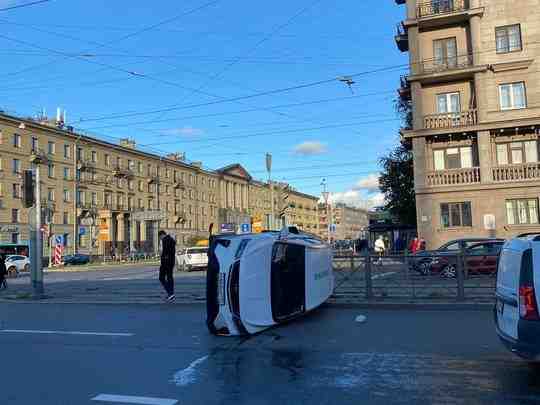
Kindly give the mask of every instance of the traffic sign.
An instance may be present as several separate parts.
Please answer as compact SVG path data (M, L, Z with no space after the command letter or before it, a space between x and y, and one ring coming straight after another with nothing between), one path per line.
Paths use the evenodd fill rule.
M94 225L94 221L93 217L89 216L90 217L85 217L80 219L80 221L81 225L88 226L92 226Z
M251 224L247 223L242 223L240 229L241 229L241 233L251 233Z
M55 235L55 239L54 237L55 243L57 245L64 245L64 239L63 235Z
M81 226L80 228L79 226L79 235L83 236L84 235L86 234L86 228Z

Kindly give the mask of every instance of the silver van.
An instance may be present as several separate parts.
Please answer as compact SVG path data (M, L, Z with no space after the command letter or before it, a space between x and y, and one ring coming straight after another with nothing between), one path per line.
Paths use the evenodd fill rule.
M519 356L530 361L540 361L540 316L538 304L540 300L540 233L538 234L524 234L506 242L501 251L497 268L496 302L494 310L496 329L501 340L508 349Z

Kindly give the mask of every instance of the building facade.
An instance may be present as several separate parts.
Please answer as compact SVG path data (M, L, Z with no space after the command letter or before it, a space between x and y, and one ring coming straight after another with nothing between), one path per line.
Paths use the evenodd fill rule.
M215 171L204 169L200 163L188 163L179 154L171 154L164 157L151 154L137 149L133 141L125 139L116 144L74 133L71 128L44 121L26 119L0 114L0 243L23 243L29 239L29 214L33 209L23 208L22 200L23 172L36 167L32 160L39 157L42 208L46 208L42 221L47 224L51 234L64 236L67 252L78 251L94 255L126 254L131 251L156 252L159 244L157 234L160 228L175 236L180 246L190 244L196 238L207 238L210 224L232 223L238 225L244 223L256 224L258 231L268 229L271 210L270 188L268 184L254 180L242 166L235 164ZM294 192L300 204L291 212L304 230L313 231L316 217L310 204L318 198ZM49 240L44 238L44 248L49 248Z
M428 241L428 248L434 248L448 240L470 236L493 236L506 238L522 232L539 231L538 200L540 196L540 171L538 138L540 126L540 3L536 0L521 0L518 5L514 0L443 0L423 2L415 0L395 0L399 4L405 4L407 16L396 36L397 47L410 54L410 75L402 78L401 98L412 103L413 126L402 131L404 141L412 146L414 157L414 178L417 203L418 233Z
M368 211L360 208L351 207L339 202L333 208L336 227L336 233L335 238L338 240L346 240L363 239L369 225Z

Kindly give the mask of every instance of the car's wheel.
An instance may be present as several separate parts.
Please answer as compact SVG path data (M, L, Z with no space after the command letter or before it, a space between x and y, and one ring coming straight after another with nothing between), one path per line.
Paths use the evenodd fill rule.
M441 276L445 278L455 278L456 276L456 266L453 264L448 264L443 268L441 272Z
M16 278L18 274L17 269L15 266L12 266L7 269L7 277L10 278Z
M425 276L429 275L429 274L431 270L431 265L429 261L422 261L424 262L420 262L418 266L418 270L420 274Z
M24 266L24 270L25 272L29 272L30 270L30 266L29 264L25 264Z
M191 272L192 270L192 265L186 265L185 268L187 272Z

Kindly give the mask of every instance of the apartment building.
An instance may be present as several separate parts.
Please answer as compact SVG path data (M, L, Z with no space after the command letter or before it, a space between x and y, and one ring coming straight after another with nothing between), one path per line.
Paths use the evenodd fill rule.
M540 172L538 139L540 128L540 0L435 0L431 1L395 0L397 4L406 4L406 18L399 27L396 41L400 50L410 52L410 75L402 78L401 97L412 102L413 126L402 130L403 140L411 145L414 155L414 172L419 234L427 240L429 249L451 239L470 236L487 236L508 237L522 232L539 231L538 200L540 193Z
M290 188L284 192L288 196L285 200L288 207L285 212L286 218L286 222L297 227L313 234L320 235L318 212L318 203L319 197L311 196Z
M342 203L337 203L333 209L336 227L335 239L340 240L351 239L357 239L364 235L369 225L368 214L367 210L348 206Z
M50 233L64 236L68 252L75 250L91 254L122 254L132 250L155 252L158 246L157 230L162 229L175 236L180 245L186 245L194 238L207 238L210 224L232 223L238 225L244 223L258 223L258 230L267 229L271 210L270 189L267 184L253 179L241 165L235 164L215 171L204 169L200 162L187 163L180 154L172 154L162 157L139 150L133 141L122 139L116 144L76 133L71 128L45 120L24 119L0 113L0 242L20 243L29 239L29 210L22 206L22 172L35 167L31 157L40 156L42 206L47 209L47 216L42 220L49 224ZM303 221L309 203L304 202L299 215ZM308 230L312 230L313 218L311 214L305 221ZM303 199L314 200L318 198L304 195ZM45 238L45 249L49 242Z

